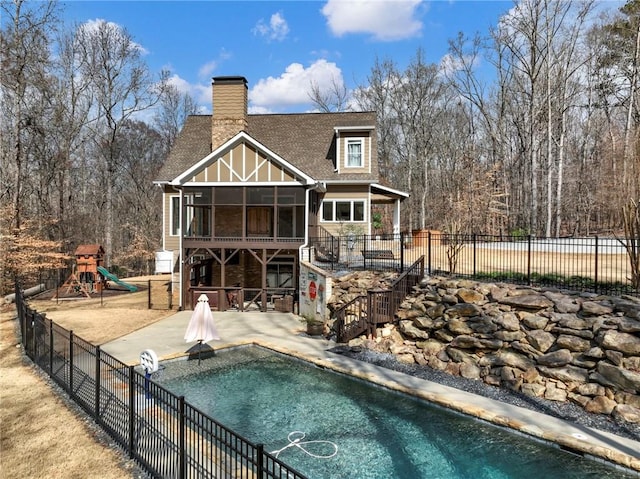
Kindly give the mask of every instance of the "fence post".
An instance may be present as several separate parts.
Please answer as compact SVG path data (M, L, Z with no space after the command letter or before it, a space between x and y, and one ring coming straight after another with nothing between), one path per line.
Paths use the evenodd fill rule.
M100 346L96 346L95 375L95 410L94 414L95 416L96 422L100 423L100 399L101 377L101 350Z
M26 338L26 320L27 315L26 312L26 308L24 308L23 298L21 295L22 292L17 282L16 281L15 287L16 301L20 300L19 304L17 301L17 307L20 323L21 334L21 338L23 349L26 354L26 347L27 343Z
M40 350L40 343L38 338L37 329L37 325L39 321L44 321L42 314L34 312L32 324L33 349L33 360L36 365L40 366L39 354Z
M53 377L53 365L54 351L53 353L54 345L54 336L53 338L54 331L53 326L53 322L50 318L49 321L49 373L50 377Z
M532 241L531 243L532 238L533 237L529 234L527 238L528 242L528 246L527 265L527 282L530 286L531 282L531 256L532 252L531 249Z
M148 308L149 310L152 308L151 293L151 280L148 280Z
M595 263L594 268L595 266L594 279L594 290L597 294L599 292L598 281L598 237L596 234L595 239Z
M427 244L427 257L428 261L427 262L428 264L427 268L428 274L431 274L432 270L431 255L431 231L428 231L427 234L428 243Z
M476 241L477 237L476 233L473 233L473 276L475 277L477 274L477 268L476 249L476 245L477 247Z
M74 365L73 356L74 352L73 343L73 339L74 335L72 329L69 332L69 375L68 388L70 396L74 399L73 382L73 371Z
M256 475L257 479L261 479L265 476L264 471L264 444L257 444L256 447L257 462L256 464L257 468Z
M129 430L128 447L129 457L134 458L134 448L135 426L135 399L134 366L129 366L128 370L129 374Z
M332 235L330 236L331 244L330 253L329 255L332 269L334 269L334 259L336 259L335 247L334 242L334 236Z
M179 400L179 479L184 479L186 476L186 461L185 438L185 397L180 395Z
M400 273L404 272L404 253L405 243L404 232L400 232Z

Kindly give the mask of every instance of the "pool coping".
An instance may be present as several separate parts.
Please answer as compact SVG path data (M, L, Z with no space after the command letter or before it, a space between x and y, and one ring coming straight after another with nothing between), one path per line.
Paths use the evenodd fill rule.
M556 446L573 453L614 466L618 466L640 478L640 442L574 423L525 408L506 403L341 355L330 350L338 344L323 338L306 336L304 324L299 318L290 313L270 313L258 319L245 313L222 313L217 315L217 323L220 335L224 340L211 344L215 351L242 346L259 346L344 374L396 391L408 394L445 408L515 431ZM175 335L185 331L191 312L183 311L141 330L104 345L102 349L129 364L137 364L136 356L132 356L132 347L139 351L149 348L155 348L161 361L190 357L183 339Z

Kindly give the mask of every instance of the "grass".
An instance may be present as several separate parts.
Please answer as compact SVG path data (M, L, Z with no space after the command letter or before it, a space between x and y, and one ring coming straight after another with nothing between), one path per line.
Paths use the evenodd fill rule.
M0 309L0 454L0 477L80 479L95 477L114 479L136 477L136 467L120 450L107 447L104 434L85 416L74 409L54 390L44 374L21 354L17 335L14 304ZM110 297L101 304L99 299L86 299L56 303L50 300L29 302L35 309L47 312L47 316L84 339L100 344L131 332L167 316L171 311L148 311L146 291Z

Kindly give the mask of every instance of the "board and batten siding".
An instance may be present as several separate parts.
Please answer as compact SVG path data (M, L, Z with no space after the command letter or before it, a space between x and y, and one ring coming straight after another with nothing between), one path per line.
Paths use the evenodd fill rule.
M257 182L264 183L268 182L279 183L297 182L297 178L279 164L246 143L240 143L221 156L214 159L200 171L191 177L187 183L246 183Z

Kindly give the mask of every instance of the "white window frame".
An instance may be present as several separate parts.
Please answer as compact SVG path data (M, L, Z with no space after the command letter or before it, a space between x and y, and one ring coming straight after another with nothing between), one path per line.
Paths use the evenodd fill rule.
M180 199L180 195L171 195L169 205L170 212L169 221L169 236L173 237L177 237L181 236L181 230L182 214L181 210L182 206L182 203ZM178 198L178 224L176 229L174 224L173 220L174 216L174 199ZM185 224L189 225L193 218L193 212L190 207L186 212ZM187 203L189 199L193 203L194 198L194 194L184 194L182 200L183 202Z
M180 213L180 195L170 195L169 198L169 236L174 237L179 237L181 232L180 221L181 214ZM177 198L177 207L178 209L177 213L178 225L174 229L174 202Z
M364 168L364 138L345 138L345 155L344 159L345 163L345 168ZM351 144L359 144L360 148L360 159L359 164L355 165L350 164L350 159L349 148Z
M321 210L321 221L325 223L365 223L367 220L367 202L363 199L326 199L322 201L320 212ZM350 218L347 220L337 219L336 213L337 203L350 203ZM355 203L359 203L362 204L363 212L363 220L355 220L354 217ZM330 203L332 204L331 213L332 219L329 220L324 218L324 209L325 205Z

